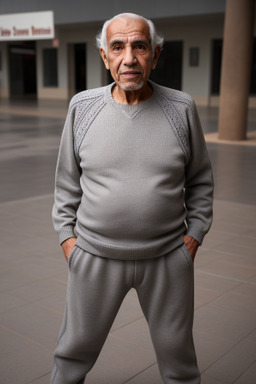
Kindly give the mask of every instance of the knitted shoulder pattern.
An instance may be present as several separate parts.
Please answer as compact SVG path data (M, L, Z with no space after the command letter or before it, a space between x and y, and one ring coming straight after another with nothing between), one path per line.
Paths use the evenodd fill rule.
M193 102L190 96L183 92L178 91L165 87L154 84L153 83L153 87L158 90L158 100L161 107L167 119L170 124L183 151L187 162L189 161L191 152L190 148L189 131L187 115L186 114L188 109L193 109Z
M193 102L190 96L182 92L158 85L151 81L153 88L158 91L158 101L170 125L173 130L180 145L184 153L187 163L190 158L190 151L189 132L187 116L186 114L188 109L193 110ZM85 136L88 131L91 124L107 102L104 96L107 86L81 92L74 96L70 104L70 112L75 108L75 116L73 125L74 147L75 156L78 164L80 163L79 154L79 150Z
M87 90L79 93L72 98L70 105L70 110L73 110L75 107L75 114L73 126L74 147L74 151L76 159L78 164L80 163L79 152L80 147L83 140L91 125L94 120L106 103L104 97L105 87L95 89Z

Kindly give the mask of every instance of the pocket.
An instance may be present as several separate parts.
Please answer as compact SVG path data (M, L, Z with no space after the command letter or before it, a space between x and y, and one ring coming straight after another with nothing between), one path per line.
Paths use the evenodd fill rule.
M194 263L193 265L193 261L189 251L186 246L185 243L181 246L181 248L182 252L186 259L186 260L190 267L193 267Z
M71 267L72 259L73 259L75 251L76 251L76 244L72 250L71 250L68 260L68 265L70 269Z

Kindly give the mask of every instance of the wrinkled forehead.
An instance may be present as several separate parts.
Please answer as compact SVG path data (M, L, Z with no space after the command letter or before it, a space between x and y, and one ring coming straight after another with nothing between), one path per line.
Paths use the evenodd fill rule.
M146 22L142 19L120 18L112 21L109 25L107 29L107 39L108 45L114 40L118 39L125 40L135 40L140 39L148 41L150 44L150 39L149 28Z

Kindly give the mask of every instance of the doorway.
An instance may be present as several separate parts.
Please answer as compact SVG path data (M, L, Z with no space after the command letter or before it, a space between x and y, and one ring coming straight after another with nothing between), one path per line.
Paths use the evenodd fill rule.
M32 99L36 99L37 95L37 87L36 64L36 46L35 42L24 42L20 43L16 43L9 46L9 52L10 74L10 97L13 98Z
M182 69L183 47L183 41L168 41L164 43L156 68L156 69L151 72L150 79L160 85L166 86L178 90L182 90Z
M76 43L74 44L69 44L68 49L68 54L69 60L68 58L69 68L69 95L70 99L74 94L86 90L86 43Z

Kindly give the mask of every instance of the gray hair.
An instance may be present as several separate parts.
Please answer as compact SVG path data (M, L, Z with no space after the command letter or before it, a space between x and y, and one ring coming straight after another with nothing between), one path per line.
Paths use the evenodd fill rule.
M145 18L142 16L132 13L121 13L108 20L104 23L101 31L97 34L96 39L96 44L98 49L103 49L106 54L107 54L108 49L107 40L106 34L107 36L107 29L111 22L115 20L116 19L137 19L144 20L148 26L149 30L150 40L152 51L154 53L157 46L163 47L164 40L163 36L159 34L156 30L154 23L150 20Z

